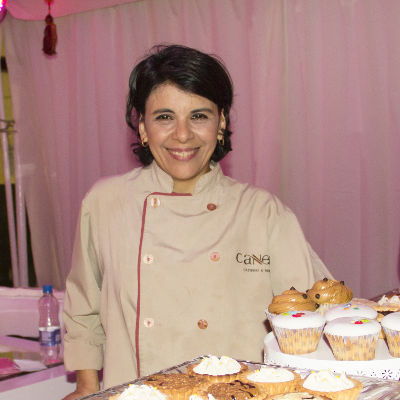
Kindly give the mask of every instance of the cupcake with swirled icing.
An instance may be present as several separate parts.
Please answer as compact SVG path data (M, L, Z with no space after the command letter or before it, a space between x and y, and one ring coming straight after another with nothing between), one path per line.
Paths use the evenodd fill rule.
M381 326L376 320L365 318L357 318L345 317L332 320L325 325L324 333L328 340L335 358L341 361L353 361L370 360L374 359L376 346Z
M319 304L318 311L323 314L326 310L340 304L344 304L350 302L353 297L352 290L344 284L344 281L339 281L332 279L325 278L316 282L315 282L311 289L307 290L307 294L309 298Z
M333 400L356 400L362 389L362 385L360 381L348 377L344 374L335 374L330 371L324 370L323 371L313 372L305 379L302 385L303 388L312 394L329 397Z
M219 357L212 355L207 357L203 357L200 362L189 365L187 369L187 374L194 376L201 376L206 378L210 382L230 382L235 380L240 373L247 371L248 367L246 365L226 356Z
M291 311L315 311L318 307L316 302L310 299L306 293L301 292L297 290L293 287L288 290L286 290L279 295L274 296L271 303L268 307L268 313L275 315L280 314L284 312Z
M289 311L275 316L272 321L274 332L278 342L281 352L289 354L303 354L312 352L316 350L323 331L325 320L321 314L310 311Z
M295 372L285 368L266 366L256 370L250 370L240 375L240 379L242 381L256 386L260 393L264 394L273 395L280 393L294 392L300 383L301 379L300 375Z

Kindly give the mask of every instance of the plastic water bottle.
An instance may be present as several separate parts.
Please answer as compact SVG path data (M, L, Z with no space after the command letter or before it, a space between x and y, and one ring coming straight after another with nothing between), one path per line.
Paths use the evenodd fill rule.
M53 290L51 285L45 285L43 288L43 294L39 301L39 333L40 351L42 362L46 365L52 364L60 361L61 332L59 318L59 307L58 300L53 295Z

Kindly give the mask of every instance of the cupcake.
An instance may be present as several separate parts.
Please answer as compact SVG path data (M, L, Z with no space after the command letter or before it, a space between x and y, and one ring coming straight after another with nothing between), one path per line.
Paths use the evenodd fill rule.
M320 371L318 372L313 372L303 381L303 388L314 395L325 396L334 400L356 400L362 389L362 386L361 382L355 379L349 378L344 374L334 374L329 371Z
M386 315L393 312L399 312L400 310L400 295L395 293L391 293L393 294L384 295L377 301L377 305L374 308L380 313L384 315Z
M147 399L158 400L172 400L172 397L169 397L157 389L151 386L145 385L136 385L132 384L127 388L120 394L109 397L109 400L143 400Z
M400 357L400 312L394 312L383 317L381 324L385 334L390 354L394 357Z
M356 317L361 318L376 319L378 314L376 310L372 307L360 304L353 304L353 302L339 305L329 309L325 312L324 316L327 322L331 321L337 318L348 317L352 317L352 318Z
M255 386L248 383L245 383L239 380L235 380L231 382L225 382L215 383L208 387L207 392L206 390L207 395L210 400L229 400L233 399L238 400L261 399L258 396L259 392Z
M240 380L255 386L261 394L266 394L273 395L281 393L294 392L301 381L301 377L296 373L284 368L272 367L261 367L261 369L248 371L244 373L240 376Z
M237 378L238 374L247 371L248 367L245 365L229 357L223 356L219 358L215 356L211 356L205 357L199 362L188 366L187 371L188 374L194 376L201 376L206 378L210 382L229 382L233 381Z
M281 352L289 354L303 354L312 352L316 350L321 337L325 321L323 317L318 313L307 311L291 311L280 314L273 318L273 327Z
M361 319L348 317L334 319L326 324L324 332L328 340L335 358L337 360L345 361L368 360L374 359L376 346L379 334L381 328L379 323L375 320L364 318Z
M339 304L344 304L350 302L353 296L351 289L344 285L344 281L339 281L331 279L325 278L319 281L315 282L311 289L307 290L307 294L309 298L319 304L318 312L324 314L326 310L335 306Z
M271 324L271 319L276 315L289 311L315 311L318 307L316 303L309 298L306 293L300 292L293 287L290 288L290 289L283 292L279 295L274 296L271 303L266 311L266 314Z
M293 392L295 393L290 393L274 395L264 400L331 400L331 398L324 396L322 396L314 395L308 392Z
M145 384L154 387L175 400L185 400L192 394L201 389L205 389L209 384L208 380L202 376L194 376L186 374L157 374L149 377L142 382Z

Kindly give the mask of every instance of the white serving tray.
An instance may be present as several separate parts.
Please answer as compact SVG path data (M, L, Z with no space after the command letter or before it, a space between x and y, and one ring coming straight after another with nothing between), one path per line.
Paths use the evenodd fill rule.
M336 361L329 346L324 337L320 340L317 350L311 353L300 355L293 355L282 353L273 332L271 332L264 338L264 362L297 368L313 369L317 370L326 369L339 373L344 372L351 375L367 376L385 379L400 380L400 358L395 358L390 355L386 344L383 339L379 339L378 341L374 360L366 361Z

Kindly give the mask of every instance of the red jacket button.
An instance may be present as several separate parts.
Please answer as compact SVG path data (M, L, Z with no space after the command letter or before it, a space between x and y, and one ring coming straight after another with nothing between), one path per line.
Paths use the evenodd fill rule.
M207 209L210 211L212 211L216 209L218 207L214 204L212 203L208 203L210 204L207 204Z

